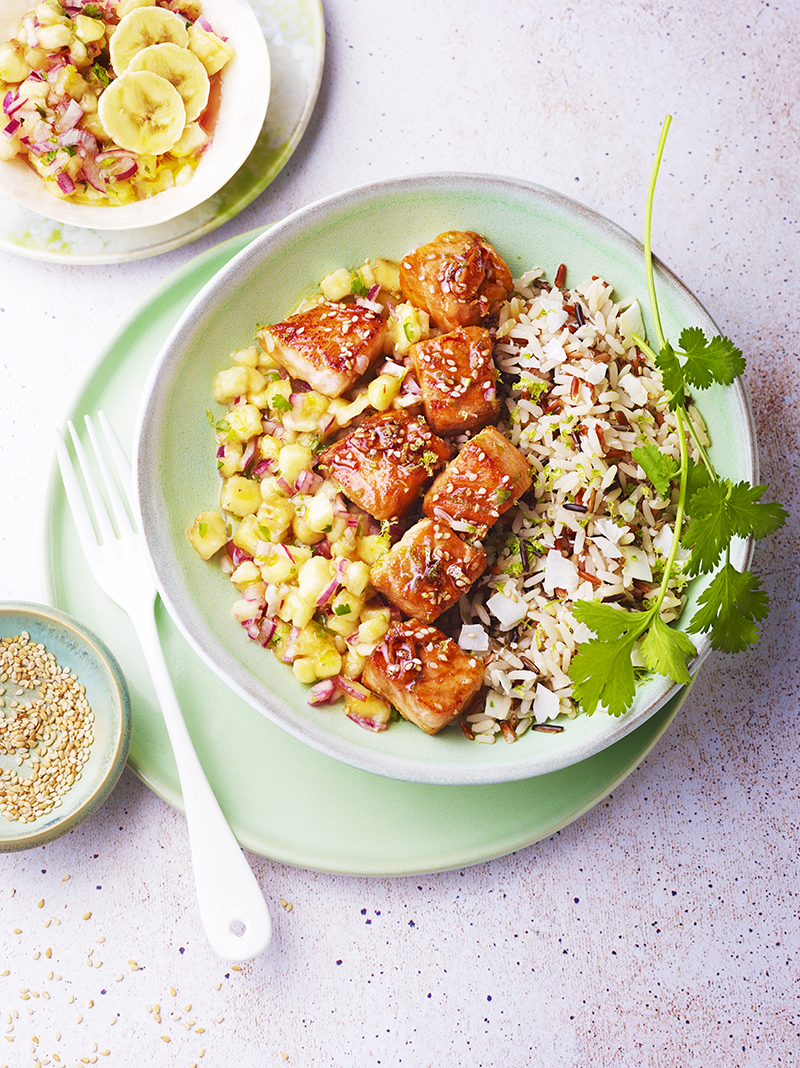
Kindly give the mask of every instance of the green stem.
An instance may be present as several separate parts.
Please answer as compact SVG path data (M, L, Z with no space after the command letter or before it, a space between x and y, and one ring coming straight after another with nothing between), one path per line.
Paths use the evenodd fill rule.
M671 116L667 115L664 120L653 166L648 190L644 234L644 245L648 291L657 336L660 348L665 344L665 338L661 323L655 291L655 284L652 257L651 232L652 209L657 178L671 121Z
M690 435L694 442L703 463L712 478L716 480L718 476L708 456L705 448L699 439L697 431L685 408L686 415L686 425Z
M680 408L675 411L680 450L679 493L675 516L673 539L665 566L656 602L652 610L654 615L659 611L667 592L679 545L685 512L688 478L688 447L684 423L685 414Z

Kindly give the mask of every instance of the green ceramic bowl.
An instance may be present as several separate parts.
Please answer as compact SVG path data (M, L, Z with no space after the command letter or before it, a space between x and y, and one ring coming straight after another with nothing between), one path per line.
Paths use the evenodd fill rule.
M404 721L377 735L359 728L336 709L309 707L307 693L287 667L246 639L231 616L232 590L217 566L202 563L183 534L198 511L215 505L219 496L213 441L205 412L215 408L211 395L212 378L235 348L252 344L256 325L285 317L334 268L359 265L368 257L396 258L447 229L475 230L485 235L516 273L538 266L552 278L560 262L567 265L570 286L600 274L624 297L637 295L647 305L642 246L630 234L578 203L542 187L516 180L477 175L451 174L401 178L349 190L306 207L269 230L235 257L195 298L163 347L145 387L139 420L136 467L143 527L162 594L170 613L197 652L228 685L256 709L296 737L331 756L369 772L423 783L480 784L513 781L553 771L587 758L623 737L659 709L680 688L659 677L642 686L632 709L619 719L601 713L568 721L559 736L530 732L514 744L476 745L454 728L431 738ZM740 384L728 389L713 388L697 396L713 442L711 453L718 470L735 480L755 480L757 463L752 416ZM661 316L666 335L675 337L685 325L697 325L712 335L719 332L703 307L667 269L656 265ZM750 545L735 544L732 557L739 568L749 561ZM695 672L710 651L702 639L691 671ZM703 585L694 582L685 618L689 618Z
M98 810L114 788L126 763L131 733L131 709L127 685L117 662L103 642L79 622L59 610L34 604L8 602L0 604L0 641L27 633L31 644L42 644L61 668L70 668L85 691L87 701L93 714L92 737L88 758L72 784L60 797L60 804L29 822L8 818L4 807L0 814L0 851L15 851L42 845L70 831ZM9 720L12 699L26 704L30 698L27 690L17 698L17 687L9 680L0 683L3 689L0 725ZM0 754L0 767L4 773L9 768L23 780L33 772L25 763L19 768L15 754ZM7 786L7 780L0 780L0 790ZM2 740L8 740L7 727Z

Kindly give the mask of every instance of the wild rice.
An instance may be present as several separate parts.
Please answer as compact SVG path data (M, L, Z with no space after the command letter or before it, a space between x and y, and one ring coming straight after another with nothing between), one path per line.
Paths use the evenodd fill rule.
M504 405L498 426L531 462L535 473L533 492L491 530L484 546L490 559L486 573L459 603L462 624L460 643L485 659L486 704L466 719L476 741L493 740L501 731L507 742L533 722L538 728L561 715L577 715L568 672L575 651L592 633L572 615L573 602L581 599L614 602L629 608L642 607L657 590L671 545L676 499L661 500L630 453L638 446L652 443L677 459L680 449L673 415L669 412L661 376L631 340L632 333L645 334L637 301L619 301L606 281L596 277L572 290L557 290L536 269L515 280L515 292L501 311L495 338L495 359L503 380ZM678 566L664 604L667 622L680 614L684 582ZM702 441L706 431L695 409L692 415Z

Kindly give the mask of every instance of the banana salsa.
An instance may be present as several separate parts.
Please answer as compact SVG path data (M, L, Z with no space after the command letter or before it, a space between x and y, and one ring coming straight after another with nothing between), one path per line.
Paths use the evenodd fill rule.
M309 704L326 706L344 696L344 713L366 730L384 730L396 711L431 735L452 723L480 697L484 665L437 627L488 566L481 539L531 485L530 464L496 427L498 379L489 329L512 285L510 273L486 240L473 232L451 231L397 263L384 259L369 260L356 270L341 268L322 279L317 292L284 320L259 328L254 345L235 351L213 382L213 399L227 410L222 418L208 415L215 432L221 506L200 512L186 534L202 559L216 558L238 592L232 613L252 640L271 650L310 689ZM463 387L451 391L449 417L443 420L442 383L453 379ZM419 291L417 263L435 274ZM446 321L438 295L457 322ZM463 511L475 504L477 519ZM474 397L467 386L481 383Z
M61 0L44 0L23 17L14 37L0 44L0 88L4 124L0 132L0 162L22 156L30 163L53 194L68 201L102 206L134 203L190 181L213 134L214 104L220 73L235 53L228 41L216 34L203 13L199 0Z

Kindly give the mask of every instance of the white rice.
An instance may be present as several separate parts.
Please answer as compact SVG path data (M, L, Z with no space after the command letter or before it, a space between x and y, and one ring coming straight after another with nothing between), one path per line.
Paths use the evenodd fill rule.
M630 453L638 446L652 443L677 458L680 449L673 414L669 412L660 374L634 345L631 333L644 334L637 302L617 302L611 286L599 277L573 290L553 290L536 270L515 281L515 293L501 311L495 338L495 359L503 380L505 399L498 426L525 455L534 469L534 486L525 499L491 529L484 545L490 562L485 574L459 603L463 645L485 659L486 704L466 717L462 727L478 741L492 741L499 735L511 742L530 726L578 714L568 673L574 652L592 633L572 615L575 600L613 601L630 608L642 607L657 592L665 558L670 550L676 500L661 500ZM684 580L677 567L661 614L668 621L680 615ZM702 441L706 432L695 409L693 414ZM575 305L582 311L583 324L576 318Z

